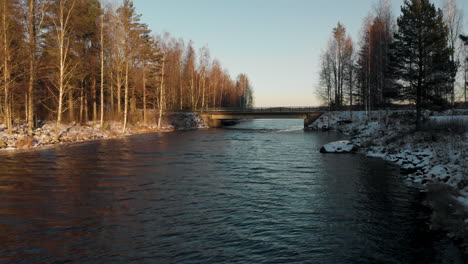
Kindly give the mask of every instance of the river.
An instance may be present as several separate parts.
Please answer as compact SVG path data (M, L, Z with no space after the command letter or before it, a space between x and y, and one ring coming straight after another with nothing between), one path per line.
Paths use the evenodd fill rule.
M421 205L422 194L418 190L406 186L399 177L399 169L383 161L356 154L322 154L318 151L321 145L342 137L334 133L303 132L301 120L264 120L247 122L227 129L148 134L116 139L60 146L37 151L0 153L0 263L456 263L460 261L458 251L443 235L428 230L429 211Z

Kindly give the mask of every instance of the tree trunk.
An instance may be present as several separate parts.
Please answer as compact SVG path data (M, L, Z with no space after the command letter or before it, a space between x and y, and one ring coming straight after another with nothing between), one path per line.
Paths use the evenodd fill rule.
M422 73L422 66L420 65L419 71L418 84L417 82L416 93L416 130L419 131L421 130L422 124L422 110L421 106L422 100L422 82L421 77Z
M68 92L68 105L69 121L71 122L75 120L74 113L74 108L73 93L72 89L69 89Z
M120 115L122 109L121 106L121 88L120 83L121 85L121 76L119 72L117 74L117 83L116 87L117 91L117 111Z
M125 66L125 79L124 104L124 114L123 125L123 129L122 133L125 133L127 125L128 117L128 94L129 86L128 77L129 67L129 63L130 62L126 61Z
M56 131L55 139L58 140L60 136L60 125L62 121L63 104L63 100L66 92L67 79L71 72L67 72L67 63L69 44L68 33L69 21L74 4L70 8L66 14L65 11L65 6L64 2L60 2L59 5L58 15L59 21L56 23L55 28L57 35L57 44L59 51L59 74L58 85L57 85L59 89L58 94L58 101L57 112Z
M191 102L191 110L196 110L195 99L195 93L194 76L194 71L192 71L191 77L190 92L191 100L190 98Z
M101 72L101 76L100 103L100 125L101 129L103 128L104 124L104 14L102 14L101 17L101 34L100 38L101 58L101 69L100 74Z
M83 123L84 104L84 93L83 95L84 91L83 84L82 82L82 86L80 90L80 102L79 119L80 123Z
M353 69L350 69L349 78L349 86L350 106L350 119L352 122L353 116L353 93L352 95L353 87ZM351 68L353 67L351 66L350 66Z
M59 92L58 99L57 116L55 134L55 139L58 140L60 135L60 125L62 120L63 102L64 92L65 86L64 88L65 70L65 52L64 47L65 37L62 33L59 39L60 44L59 45L60 60L59 65ZM61 27L63 30L63 18L61 18Z
M88 95L89 94L85 93L84 100L84 121L86 124L89 120L89 110L88 99Z
M114 113L115 113L114 96L114 89L112 84L113 80L113 76L111 71L111 75L108 87L110 88L109 95L109 99L111 108L111 112Z
M182 87L181 78L179 75L179 82L180 96L179 101L180 99L180 111L184 110L183 109L183 92Z
M165 55L163 55L162 68L161 78L160 89L160 102L159 111L158 126L158 130L160 130L163 111L165 101L164 98L164 88L165 82L164 84L165 66Z
M147 67L143 66L143 75L142 79L143 91L143 122L146 126L147 122L147 116L146 99L146 68Z
M466 49L467 44L465 44L465 66L464 83L464 94L465 104L467 103L467 99L468 79L468 56L467 47Z
M9 92L10 89L9 84L10 80L9 63L9 56L8 39L7 31L8 33L7 24L7 12L6 1L3 1L3 16L2 14L3 38L3 64L4 98L4 122L6 123L7 127L8 134L11 134L12 130L12 118L11 111L10 96Z
M62 119L62 114L63 108L62 110L63 105L64 89L64 69L65 71L63 56L63 48L60 48L60 59L59 88L58 102L57 115L56 125L55 134L55 139L58 140L60 135L60 126Z
M29 36L29 78L27 94L27 112L28 134L30 136L32 136L35 126L34 121L34 93L35 71L36 44L36 29L34 24L35 20L35 0L29 0L28 26Z
M217 109L216 108L217 92L218 79L216 79L216 81L213 87L213 108Z
M92 121L96 121L97 119L97 104L96 87L96 79L97 78L93 77L92 82L92 95L93 111Z
M205 107L205 86L206 84L205 71L203 73L202 79L203 77L202 86L202 101L201 110L204 111Z

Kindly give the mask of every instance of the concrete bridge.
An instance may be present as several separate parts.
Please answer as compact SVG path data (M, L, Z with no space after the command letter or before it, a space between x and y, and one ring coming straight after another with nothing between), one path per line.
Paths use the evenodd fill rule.
M199 113L200 116L210 128L219 128L223 127L223 121L231 120L252 119L304 119L304 128L311 124L321 116L325 112L323 108L291 107L275 107L273 108L248 108L244 109L236 108L231 108L209 109Z

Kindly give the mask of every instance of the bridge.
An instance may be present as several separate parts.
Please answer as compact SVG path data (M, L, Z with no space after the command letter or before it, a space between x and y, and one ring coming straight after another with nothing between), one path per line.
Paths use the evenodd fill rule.
M321 116L326 110L322 108L304 107L275 107L273 108L229 108L209 109L199 113L200 116L210 128L219 128L223 127L223 121L230 120L255 119L304 119L304 128L311 124Z

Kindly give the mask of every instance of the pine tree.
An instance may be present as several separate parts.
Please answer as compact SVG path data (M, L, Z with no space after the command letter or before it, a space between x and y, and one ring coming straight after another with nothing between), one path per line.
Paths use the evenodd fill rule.
M83 119L83 110L86 114L88 106L88 99L91 103L92 111L91 120L97 120L97 88L96 86L98 77L100 62L99 63L100 52L99 25L98 21L101 14L101 7L99 0L77 0L75 9L71 19L71 30L75 38L71 48L78 58L74 58L77 62L77 75L76 80L81 84L77 84L80 88L80 122L87 120L91 117L85 114ZM75 120L74 113L75 89L69 89L68 94L68 105L69 121Z
M118 18L122 28L123 38L122 46L123 44L124 66L124 110L123 133L125 133L128 121L129 112L128 109L129 105L130 73L130 67L133 66L135 58L135 52L138 48L138 46L141 42L141 37L150 34L146 24L139 23L141 15L136 14L135 8L132 0L124 0L123 4L117 9ZM132 93L130 101L133 111L136 107L135 88L133 85Z
M434 105L442 105L446 102L444 98L450 91L449 87L454 80L456 72L456 67L450 60L451 51L447 42L447 29L444 24L442 11L436 8L427 0L406 0L401 9L402 15L397 19L398 30L395 36L395 41L392 47L393 66L395 71L395 77L400 80L407 100L413 100L416 105L416 126L418 130L421 128L422 118L422 108Z

